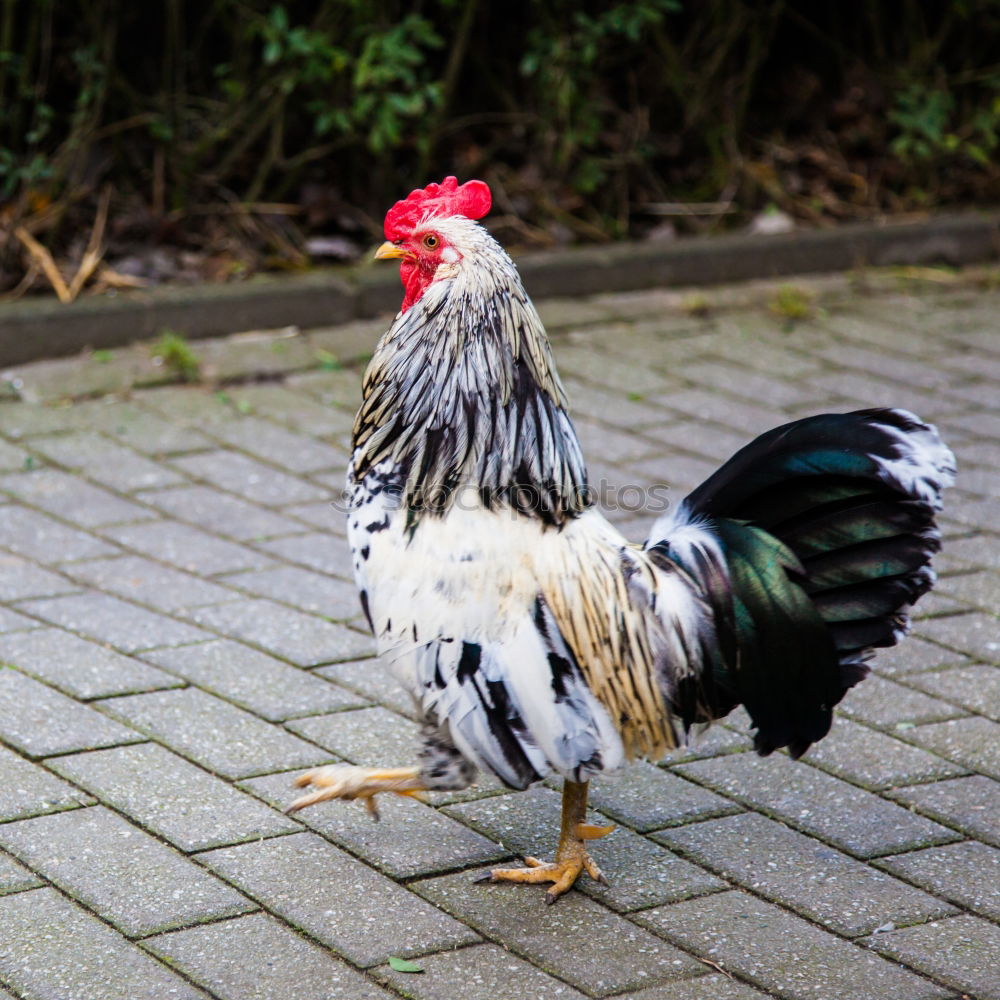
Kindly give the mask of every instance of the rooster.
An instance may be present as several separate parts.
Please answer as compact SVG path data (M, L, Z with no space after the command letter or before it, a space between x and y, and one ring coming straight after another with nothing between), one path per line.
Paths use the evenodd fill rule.
M423 721L422 744L414 766L378 769L333 765L310 770L295 781L312 789L290 806L291 811L333 798L363 800L376 818L375 795L385 792L424 798L429 791L463 789L482 768L519 790L556 772L564 781L561 834L553 863L526 857L526 868L496 868L484 876L495 882L550 883L545 900L553 903L582 873L604 880L586 845L613 829L586 823L588 781L635 758L658 759L697 727L723 717L741 703L753 721L755 749L764 756L784 746L795 759L830 730L833 706L865 675L873 648L893 645L907 632L909 607L935 582L929 562L941 543L934 521L943 488L953 482L954 458L932 427L902 409L873 409L801 419L770 431L750 443L654 525L644 545L630 544L593 505L580 448L543 326L508 255L478 222L492 204L486 183L449 179L413 192L388 212L378 259L399 260L405 298L365 373L348 478L348 529L361 601L381 653L413 696Z

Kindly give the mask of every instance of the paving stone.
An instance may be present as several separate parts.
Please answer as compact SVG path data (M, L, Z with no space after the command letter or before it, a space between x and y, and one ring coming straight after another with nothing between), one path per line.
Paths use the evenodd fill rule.
M961 769L941 758L918 749L879 731L875 731L842 718L836 722L829 735L810 749L804 759L842 777L872 789L877 789L954 776L961 773ZM908 734L914 730L903 730Z
M937 1000L951 993L776 906L742 892L731 891L665 906L635 915L633 919L785 1000L813 1000L818 996L852 1000Z
M1000 810L996 807L1000 799L1000 783L981 775L973 775L930 784L894 790L889 793L891 797L935 819L960 829L968 835L1000 847Z
M26 630L36 630L42 627L41 623L34 619L4 607L0 607L0 635L11 633L20 633Z
M353 620L367 628L359 600L357 587L353 584L299 567L286 565L258 571L235 574L224 578L228 585L255 595L292 605L301 610L336 620Z
M1000 539L991 535L977 535L970 537L954 539L947 544L947 554L953 558L960 560L970 567L981 567L995 571L1000 569ZM1000 442L995 446L1000 450Z
M176 927L254 910L254 904L175 851L102 806L66 812L0 825L0 842L17 857L73 897L95 911L128 937L144 936Z
M28 761L0 745L0 772L5 778L0 784L0 822L72 808L93 802L88 795L54 776L39 766Z
M373 658L338 663L319 668L314 672L327 679L359 694L370 701L379 703L396 713L413 719L417 718L416 706L410 694L396 678L386 664L378 658Z
M157 560L171 564L183 570L203 576L259 568L270 563L271 560L250 548L225 540L193 526L171 521L157 521L105 529L104 533L122 545Z
M967 605L984 609L993 612L1000 608L1000 573L985 571L946 577L942 582L941 590ZM992 659L997 660L995 655Z
M1000 922L1000 849L975 842L964 842L931 848L898 856L880 859L879 866L891 871L939 896L952 901L965 908Z
M665 766L671 766L687 761L714 757L742 752L752 748L752 740L745 735L728 728L724 725L714 724L707 731L692 736L689 743L665 754L660 763Z
M742 811L742 807L672 773L645 762L636 762L613 774L598 776L590 785L590 803L603 813L641 832Z
M346 521L345 512L337 501L323 500L323 501L292 505L283 508L283 512L293 516L303 522L325 533L332 532L339 535L344 535L346 530Z
M280 466L294 473L307 474L341 465L342 457L339 452L309 436L291 431L266 420L251 416L246 416L238 421L220 425L212 429L213 436L271 464Z
M196 609L189 614L197 623L261 648L300 666L305 666L355 658L373 650L373 639L345 627L264 599L243 599L231 603Z
M0 439L0 471L21 471L33 462L26 451L4 440Z
M460 823L429 806L409 798L387 794L379 798L380 820L376 823L360 803L333 802L320 804L296 815L299 820L334 843L394 878L408 878L420 875L427 875L499 860L509 856L509 852ZM242 786L276 807L284 809L303 792L294 788L290 774L278 774L244 781Z
M44 620L129 653L151 648L208 639L210 635L202 630L102 593L87 593L77 595L33 600L20 603L20 608Z
M993 616L982 613L953 616L922 621L916 624L914 631L919 635L976 658L987 660L991 662L1000 663L1000 620Z
M97 589L112 592L125 599L171 612L200 605L235 599L233 591L186 573L162 565L139 556L123 556L117 558L87 561L74 564L68 571L77 579L85 582Z
M315 532L309 534L290 536L259 543L258 548L282 560L303 565L321 572L353 581L352 559L346 539L332 534Z
M618 911L624 912L722 889L726 885L708 873L627 829L620 828L590 848L594 858L610 881L610 886L599 885L583 875L576 885L579 890ZM447 807L445 812L477 829L521 857L527 855L548 859L553 855L560 827L560 794L548 788L536 787L523 792L491 797ZM607 818L598 816L597 823L606 824ZM514 867L522 865L519 858Z
M1000 667L979 664L963 668L959 667L937 672L919 675L913 679L913 683L930 693L940 696L996 721L1000 721Z
M390 766L402 766L414 763L420 744L420 728L416 722L401 717L381 706L295 720L287 724L289 729L333 752L343 759L357 765L373 767Z
M228 391L237 405L248 406L253 413L273 419L318 437L350 434L353 424L353 414L330 405L317 402L287 385L260 384L234 387ZM351 383L351 408L356 409L354 398L360 394L361 372L355 370L336 373ZM323 376L316 372L320 384L330 386L336 384ZM293 379L302 378L294 375Z
M207 995L189 984L103 923L49 887L0 897L0 921L4 928L3 942L0 946L0 977L19 993L37 1000L61 1000L96 997L107 1000L207 1000Z
M226 777L235 778L281 770L314 766L330 759L328 754L232 705L201 690L187 688L110 699L100 703L104 710L214 772Z
M1000 928L976 917L963 915L922 925L875 935L868 942L870 947L887 957L905 964L947 984L967 997L979 1000L1000 1000L1000 978L996 975L1000 965Z
M26 890L43 885L41 879L5 852L0 851L0 895ZM0 825L0 833L9 829L16 824Z
M423 957L418 962L424 972L419 976L395 972L387 965L373 972L412 1000L490 1000L500 997L521 997L533 1000L583 1000L585 995L495 945L485 944Z
M31 757L42 757L87 748L103 747L140 741L144 738L137 732L117 723L94 710L11 668L0 669L0 738Z
M305 833L216 850L199 855L201 861L277 914L360 966L367 967L384 963L390 955L404 957L451 948L480 940L472 930L424 902L315 834Z
M268 837L301 829L300 825L157 744L143 744L61 757L49 763L55 770L184 851L192 851ZM73 792L79 798L85 798L82 792ZM57 786L68 787L52 778Z
M32 443L33 448L59 464L67 468L83 472L88 477L122 492L129 492L185 482L184 478L175 471L98 434L91 432L83 432L44 439L35 439Z
M325 491L297 477L234 452L217 451L176 458L173 463L193 478L205 481L253 502L268 506L322 499Z
M76 405L75 409L85 424L102 431L111 438L139 451L156 456L202 450L211 446L210 440L198 431L191 428L182 428L155 414L134 404L113 397Z
M698 978L619 995L615 1000L763 1000L765 995L755 989L728 976L712 974Z
M821 838L856 856L865 858L958 839L954 832L868 792L783 755L776 755L763 759L755 755L743 754L687 764L678 769L686 776L779 819L805 832Z
M980 717L968 717L940 723L917 727L905 733L906 738L967 768L995 777L1000 779L1000 723Z
M0 489L30 506L37 507L66 520L88 527L94 527L120 522L147 519L155 515L147 509L91 484L70 473L50 468L41 468L33 471L0 477Z
M283 515L206 486L188 486L140 493L138 498L179 520L190 522L204 529L242 541L256 540L301 531L301 526Z
M0 662L9 664L78 698L89 699L177 686L181 682L156 668L60 629L43 628L0 636Z
M223 1000L286 1000L291 995L312 1000L388 1000L389 994L347 965L268 915L254 914L151 938L144 942L145 947Z
M0 509L0 545L16 553L49 565L114 554L117 548L93 536L65 525L39 512L14 504L9 504Z
M656 839L755 893L794 910L847 937L870 933L887 922L903 926L954 913L953 907L896 879L886 879L875 870L808 837L760 815L749 813L690 825L658 834Z
M73 582L19 557L8 553L0 552L0 601L16 601L33 597L50 596L74 592L80 589Z
M200 687L271 721L365 705L364 699L315 675L294 667L238 642L219 639L207 642L144 653L144 657Z
M969 661L968 657L925 641L914 635L910 635L900 644L889 649L879 649L871 665L874 672L891 677L911 674ZM920 628L926 623L921 621L914 626ZM859 690L864 690L863 684Z
M876 674L871 674L863 683L850 689L838 708L839 713L856 720L890 731L897 728L909 728L917 724L952 718L963 713L952 705L938 700ZM927 688L923 681L940 675L934 673L925 673L908 678L908 682Z
M510 950L591 995L602 996L671 979L689 977L702 971L697 962L578 892L567 893L554 908L545 905L540 887L506 885L474 884L468 872L413 883L413 890ZM580 946L567 948L567 932Z

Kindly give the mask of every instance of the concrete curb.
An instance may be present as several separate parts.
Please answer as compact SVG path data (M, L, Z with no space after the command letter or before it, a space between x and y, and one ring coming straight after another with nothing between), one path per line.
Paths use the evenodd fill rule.
M688 239L669 244L625 243L524 255L517 261L530 293L535 299L727 282L842 270L863 266L948 264L955 266L1000 259L1000 212L937 216L920 222L846 225L833 230L805 231L775 236L739 235ZM168 329L195 339L254 329L326 326L397 310L401 293L395 270L364 267L316 271L304 275L256 278L240 284L162 288L115 297L88 298L66 307L48 299L0 305L0 367L18 365L35 360L74 354L83 349L111 348L154 337Z

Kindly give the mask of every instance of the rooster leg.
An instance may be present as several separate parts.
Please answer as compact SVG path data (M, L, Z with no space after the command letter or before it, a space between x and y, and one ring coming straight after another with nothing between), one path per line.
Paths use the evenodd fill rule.
M312 787L312 791L294 801L285 811L291 813L328 799L361 799L372 816L377 820L378 812L375 797L378 793L389 792L424 800L428 789L421 776L420 767L386 768L368 768L349 765L329 765L308 771L294 779L297 787Z
M546 892L546 903L552 904L575 883L581 872L585 870L590 877L606 885L607 881L586 850L586 841L606 836L614 830L614 826L596 826L585 822L588 790L588 782L577 783L566 780L563 787L561 832L555 862L545 863L531 857L525 857L526 869L493 869L481 881L527 883L531 884L549 882L555 883Z

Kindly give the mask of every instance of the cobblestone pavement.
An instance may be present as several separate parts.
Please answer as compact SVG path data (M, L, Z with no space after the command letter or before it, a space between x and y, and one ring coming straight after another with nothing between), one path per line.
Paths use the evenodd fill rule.
M330 504L341 486L360 373L328 354L344 331L246 336L193 346L217 383L92 394L156 380L146 348L36 364L6 375L0 421L0 793L0 997L76 1000L219 998L507 1000L620 996L641 1000L749 1000L756 997L894 1000L1000 996L1000 343L997 284L989 275L913 285L883 277L866 289L840 278L798 284L819 296L813 317L792 323L769 309L773 287L709 290L695 298L656 292L543 304L592 472L617 520L639 537L652 518L635 486L661 482L682 495L753 434L807 412L887 404L907 406L939 424L960 456L960 486L949 494L940 582L901 648L878 656L873 676L845 700L831 736L799 763L753 755L739 713L660 765L640 764L593 786L593 806L619 829L594 849L612 887L586 883L552 908L532 889L471 884L473 876L498 859L550 850L558 827L554 786L509 793L492 781L429 805L393 799L376 825L356 803L333 803L286 818L293 773L321 762L407 763L415 728L404 694L380 671L358 613L340 515ZM385 323L366 323L350 335L369 345ZM424 973L400 972L389 960L415 958ZM786 291L779 312L806 301Z

